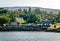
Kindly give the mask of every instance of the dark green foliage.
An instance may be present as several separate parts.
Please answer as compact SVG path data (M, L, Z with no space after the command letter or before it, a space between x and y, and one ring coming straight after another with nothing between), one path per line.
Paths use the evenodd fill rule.
M11 22L15 22L16 19L14 18L19 17L23 17L26 22L28 23L32 23L39 22L43 21L43 19L47 19L49 21L57 22L55 21L60 22L60 14L56 15L58 16L53 19L51 18L52 14L47 14L47 11L41 11L39 10L41 9L37 8L33 10L32 9L30 6L28 10L26 9L22 9L24 10L20 9L14 11L10 10L3 9L5 8L0 8L0 13L1 15L7 17L8 19L9 17Z
M32 12L31 7L29 7L28 14L31 14Z
M34 10L34 13L37 14L41 14L41 12L39 8L38 8Z
M39 22L40 20L39 16L36 14L37 15L33 14L26 14L23 18L29 23L35 23L36 21Z
M22 12L26 13L23 15L24 21L25 19L27 23L31 23L40 22L40 10L39 9L35 9L39 11L35 11L34 14L31 9L31 7L29 7L28 13L27 10L23 9L25 10Z
M16 18L15 20L15 16L13 12L11 12L9 16L11 22L15 22Z
M8 19L4 17L2 18L1 16L0 20L0 24L1 26L9 21L8 20Z
M0 14L3 14L8 12L8 10L3 8L0 8Z
M27 10L25 9L23 10L24 14L28 14Z
M60 11L59 14L55 16L55 22L59 22L60 24Z

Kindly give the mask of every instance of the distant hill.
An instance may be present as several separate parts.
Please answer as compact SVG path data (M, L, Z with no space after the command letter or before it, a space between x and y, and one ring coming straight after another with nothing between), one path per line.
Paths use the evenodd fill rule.
M42 11L48 11L46 12L51 13L52 11L52 14L58 14L60 11L60 10L56 9L52 9L39 7L31 7L32 9L33 10L38 8ZM15 6L17 7L2 7L5 9L14 10L23 9L21 10L26 9L28 10L30 8L26 6L25 7L21 6L23 7Z

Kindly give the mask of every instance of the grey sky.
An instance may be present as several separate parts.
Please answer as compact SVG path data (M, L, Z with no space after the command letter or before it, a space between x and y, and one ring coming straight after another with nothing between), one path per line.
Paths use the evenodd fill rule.
M0 6L32 6L38 3L39 3L40 0L39 1L35 0L0 0Z
M60 4L60 0L0 0L0 7L5 7L9 6L7 7L12 6L33 6L40 7L49 8L60 9L60 5L58 4Z

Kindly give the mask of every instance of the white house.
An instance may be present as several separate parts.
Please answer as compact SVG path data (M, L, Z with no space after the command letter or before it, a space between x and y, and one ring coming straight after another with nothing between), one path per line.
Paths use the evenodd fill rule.
M16 17L16 22L23 23L25 22L23 18L21 17Z

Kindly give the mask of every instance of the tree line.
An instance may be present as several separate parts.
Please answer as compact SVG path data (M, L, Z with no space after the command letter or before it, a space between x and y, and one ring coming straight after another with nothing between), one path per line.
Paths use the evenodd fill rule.
M33 10L32 9L30 6L28 10L27 9L23 9L22 11L22 9L14 10L10 10L2 8L0 8L0 25L2 25L9 22L16 22L16 17L23 17L23 18L26 22L27 23L33 23L42 22L45 17L46 20L46 18L54 23L55 22L60 22L60 11L59 14L54 15L52 14L48 14L47 11L42 11L38 8L37 8ZM51 17L52 17L52 18L51 19Z

